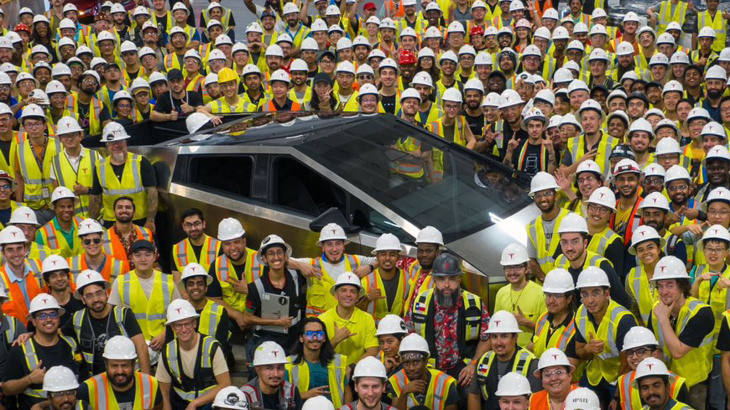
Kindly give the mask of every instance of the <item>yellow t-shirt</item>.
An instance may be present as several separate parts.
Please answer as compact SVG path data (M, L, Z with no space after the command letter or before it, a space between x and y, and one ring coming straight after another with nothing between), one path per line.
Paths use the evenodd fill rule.
M495 306L494 311L506 310L514 314L517 312L517 307L519 307L525 317L529 320L536 322L541 315L547 311L542 286L532 281L528 281L526 286L521 291L514 291L510 285L503 286L498 292L495 299ZM520 325L522 332L518 334L517 342L519 346L526 347L531 341L534 330Z
M622 232L626 229L623 228L628 224L631 213L634 207L632 206L625 209L626 210L617 209L614 225L614 232Z
M372 316L356 307L350 319L346 320L340 317L337 313L337 308L336 306L321 314L319 318L326 326L327 333L330 340L334 339L335 333L334 325L337 324L338 328L348 328L354 335L346 339L337 345L335 352L347 356L347 365L357 363L361 358L366 350L370 348L378 348L379 344L376 335L376 329L375 322Z

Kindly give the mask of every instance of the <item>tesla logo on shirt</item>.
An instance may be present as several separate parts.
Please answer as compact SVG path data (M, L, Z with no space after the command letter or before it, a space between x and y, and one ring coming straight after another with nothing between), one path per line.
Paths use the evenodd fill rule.
M86 174L87 170L87 168L82 168L83 173Z

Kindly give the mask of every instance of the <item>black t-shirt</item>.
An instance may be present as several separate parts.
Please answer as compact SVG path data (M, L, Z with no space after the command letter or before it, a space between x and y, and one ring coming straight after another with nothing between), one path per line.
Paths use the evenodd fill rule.
M480 138L483 132L483 128L485 124L485 119L483 115L479 115L475 117L471 116L465 111L461 114L464 115L467 122L471 130L473 135L478 139Z
M542 171L541 166L541 161L542 145L536 145L528 144L528 140L523 140L517 148L513 151L512 158L512 165L514 169L527 173L529 175L534 176L537 172ZM522 156L522 151L526 144L527 146L524 158ZM548 161L546 157L544 161Z
M725 352L730 350L730 328L726 320L723 315L720 320L721 320L721 325L718 337L716 346L718 350Z
M503 145L501 149L499 149L500 159L503 159L506 153L509 141L512 139L515 139L525 141L528 139L528 133L524 130L520 129L516 132L513 132L511 127L505 121L503 129Z
M0 321L0 369L5 369L6 359L7 361L7 356L12 346L11 345L14 340L6 340L6 332L9 328L9 322L14 319L9 316L4 316ZM21 334L26 332L26 328L24 324L18 320L16 320L16 328L15 335L16 337ZM2 380L4 375L0 373L0 380Z
M184 118L188 115L183 113L180 107L185 102L192 107L198 107L204 105L202 97L199 93L192 91L186 92L186 97L182 99L173 98L170 90L168 92L160 96L157 100L154 110L159 113L170 114L174 108L178 113L178 118Z
M623 349L624 336L632 327L637 326L636 318L632 315L624 315L618 324L616 333L615 342L618 352ZM574 338L569 343L565 352L568 357L578 359L575 348L575 342L586 344L587 342L584 337L580 332L576 332ZM597 330L598 326L592 315L588 312L587 316ZM604 317L604 320L609 320L609 317Z
M391 96L382 96L381 101L381 103L385 112L395 115L396 101L396 96L395 94Z
M9 165L10 162L10 157L11 153L10 152L12 143L12 139L8 141L4 141L0 140L0 151Z
M632 300L628 295L616 272L611 263L606 260L601 262L598 267L604 271L609 279L611 299L622 305L627 309L631 309ZM578 277L583 270L582 267L575 269L569 265L567 269L573 278L574 281L577 282ZM580 299L580 292L577 288L574 292L574 299L577 304Z
M86 130L90 130L90 104L84 104L78 101L77 106L78 110L77 112L79 121L79 125ZM111 115L108 109L105 105L101 110L100 115L100 123L111 119Z
M213 279L212 283L208 286L208 290L206 296L214 298L223 298L222 289L217 277L215 270L215 265L214 263L210 267L208 273ZM233 267L235 272L239 278L243 278L246 265L245 264L238 265L231 263Z
M141 169L141 178L143 187L147 188L156 186L157 184L155 171L148 159L142 156L140 165ZM94 175L93 184L89 195L102 195L102 188L96 172ZM117 165L112 164L112 169L116 177L121 181L126 163L125 164Z
M94 356L94 362L93 369L90 369L92 376L106 371L103 355L104 348L108 340L112 337L122 334L115 321L113 311L110 311L108 316L101 319L97 319L87 312L85 320L89 320L93 333L89 335L81 334L81 340L76 340L79 346L84 351L88 352L93 350ZM130 338L142 333L141 329L132 311L125 308L123 326ZM72 337L76 339L76 334L73 326L73 322L69 320L62 328L63 334Z
M685 327L679 335L677 335L679 340L683 343L691 347L695 348L699 347L706 335L713 331L715 322L713 313L709 305L703 307L690 319L688 321ZM654 315L652 315L647 326L651 330L653 330L653 325ZM672 327L676 332L676 318L671 319ZM717 350L723 350L719 346Z
M285 274L286 280L284 288L280 289L273 286L269 278L269 269L266 265L261 278L265 293L289 297L289 316L302 320L305 316L306 303L306 279L296 270L299 291L297 295L296 287L288 273ZM255 316L261 317L262 313L262 302L258 291L254 283L249 283L246 304L246 309ZM290 346L298 337L298 326L289 329L288 346L284 346L285 349ZM283 334L263 330L256 332L266 339L270 336L275 337L279 337Z
M78 364L74 359L74 353L67 342L59 338L58 342L54 345L49 347L41 346L32 339L36 354L39 361L45 369L49 369L54 366L64 366L72 370L79 380L85 380L86 374L79 375L80 369ZM7 358L3 380L17 380L23 378L31 373L31 369L28 369L23 351L19 345L11 348ZM21 393L18 397L19 409L29 409L35 404L45 399L36 399ZM30 385L32 389L42 389L42 383Z
M114 390L115 399L119 405L118 410L133 410L136 392L135 386L134 385L126 391L122 392ZM87 383L81 383L77 392L77 398L85 402L89 402L89 391ZM154 406L162 405L162 396L158 385L157 393L156 391ZM133 380L135 384L137 381L136 376Z

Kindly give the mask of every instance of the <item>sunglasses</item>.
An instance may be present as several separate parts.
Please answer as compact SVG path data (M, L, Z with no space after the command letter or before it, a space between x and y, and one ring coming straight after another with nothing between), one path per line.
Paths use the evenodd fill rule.
M101 241L101 239L99 238L95 238L93 239L84 239L83 241L84 245L89 245L93 243L95 244L99 244Z
M40 320L55 319L59 318L59 313L57 312L45 312L39 314L35 316L35 318Z
M323 339L324 337L324 332L325 331L322 330L318 331L305 331L303 335L307 338L314 339Z

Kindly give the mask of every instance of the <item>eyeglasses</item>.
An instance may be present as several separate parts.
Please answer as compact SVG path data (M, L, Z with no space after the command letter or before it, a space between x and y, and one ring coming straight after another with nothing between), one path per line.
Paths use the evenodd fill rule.
M178 323L173 323L172 326L173 330L178 331L185 329L193 329L195 324L194 321L186 321L188 322Z
M589 176L578 178L578 183L580 184L584 184L590 182L597 181L597 177L591 175Z
M22 125L26 128L39 128L43 126L45 124L42 122L33 122L25 121Z
M709 215L716 216L723 216L723 217L729 214L730 212L730 211L724 210L710 210L706 213Z
M595 212L601 215L605 215L612 211L608 208L599 205L593 204L589 204L587 208L589 210L587 211Z
M646 356L650 354L654 351L654 349L646 347L640 347L638 348L632 349L625 351L625 355L629 358L635 356Z
M547 190L549 191L544 191L535 193L533 196L535 199L548 198L552 197L556 194L555 193L554 191Z
M101 242L101 238L95 238L93 239L84 239L83 241L84 245L98 244Z
M663 179L659 178L646 178L645 181L646 185L653 185L658 186L663 185Z
M95 79L91 78L87 78L82 81L83 84L90 84L88 85L94 84L98 84L98 83Z
M551 299L559 300L563 299L567 297L566 294L565 294L546 293L544 295L546 300Z
M680 185L677 185L671 186L668 188L670 192L684 191L684 190L688 189L688 185L684 184Z
M75 396L77 391L75 390L65 390L67 391L55 392L48 392L48 395L52 398L58 398L68 396Z
M85 300L90 301L95 299L100 298L106 294L105 290L98 290L98 291L91 293L84 294L83 297Z
M203 222L201 221L197 221L193 223L184 223L183 226L184 229L198 228L202 227Z
M512 266L504 266L503 269L505 273L516 272L518 272L527 267L525 266L527 265L514 265Z
M132 105L127 103L118 103L117 106L117 108L131 109L132 107Z
M53 311L55 312L47 312L41 313L36 315L35 318L39 320L58 319L60 315L57 311Z
M726 249L724 248L711 248L705 247L704 250L706 253L713 254L719 254L726 251Z
M3 184L5 185L0 185L0 190L10 190L12 186L8 184Z
M370 80L374 79L374 76L372 75L358 75L358 78L361 79Z
M568 372L564 369L554 369L556 370L544 371L542 373L542 377L547 378L552 378L553 376L557 377L561 377L567 374Z
M323 339L324 337L324 330L314 331L309 330L304 332L304 334L305 338L312 339Z

